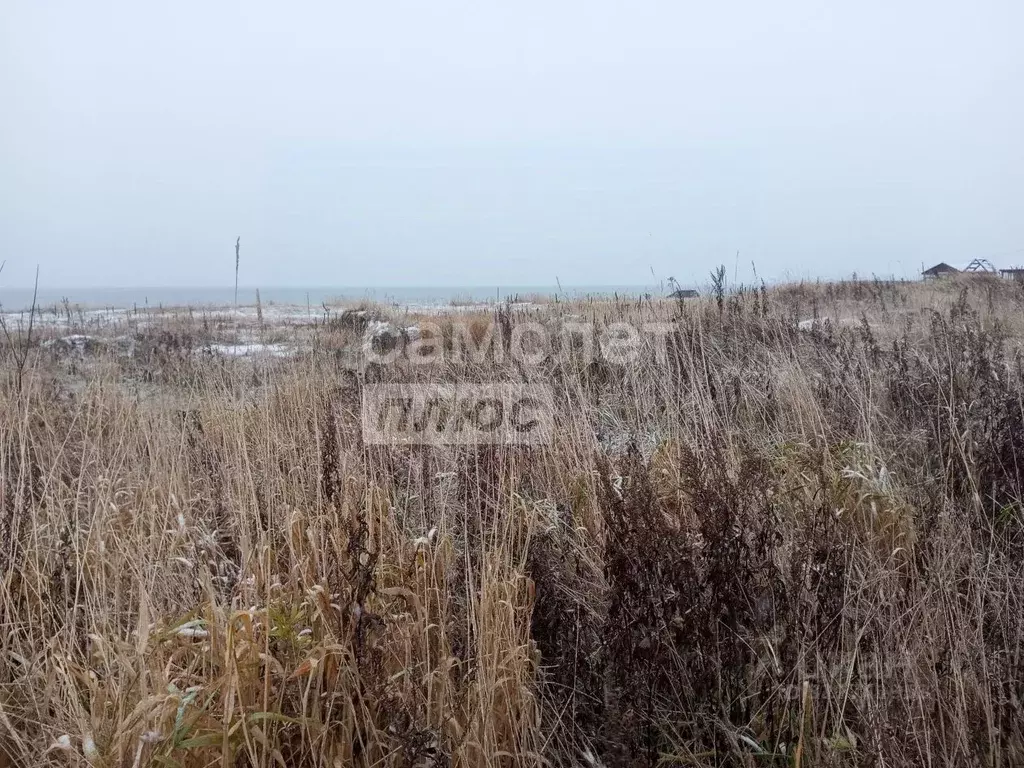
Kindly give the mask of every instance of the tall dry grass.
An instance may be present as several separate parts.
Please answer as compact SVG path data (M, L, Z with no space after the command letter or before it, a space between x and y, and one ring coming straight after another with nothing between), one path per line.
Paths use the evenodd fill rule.
M677 323L663 358L652 343L631 366L566 353L537 366L449 361L437 366L389 365L352 372L345 353L359 338L327 323L302 331L307 351L294 359L225 361L196 351L209 329L203 319L179 317L166 327L139 328L133 355L100 354L74 359L34 346L19 389L12 350L4 348L0 407L0 765L494 766L543 765L1013 765L1022 762L1024 598L1021 499L1024 421L1020 318L1024 295L1014 284L979 279L924 286L868 281L735 292L722 300L558 302L519 314L497 307L491 320L505 330L528 319ZM363 445L358 418L360 391L369 381L452 380L549 382L557 393L558 430L549 446L397 447Z

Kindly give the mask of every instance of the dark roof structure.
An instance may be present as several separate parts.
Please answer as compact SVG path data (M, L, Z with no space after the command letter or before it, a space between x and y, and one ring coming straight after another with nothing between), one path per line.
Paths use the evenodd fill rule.
M694 298L699 296L698 291L693 289L678 289L669 294L669 298L678 299Z
M940 262L940 263L922 272L923 277L938 277L951 274L957 274L959 270L944 262Z

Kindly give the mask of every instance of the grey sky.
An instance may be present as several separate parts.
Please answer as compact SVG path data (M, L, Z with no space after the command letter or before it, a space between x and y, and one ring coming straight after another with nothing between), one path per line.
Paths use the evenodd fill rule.
M644 283L651 274L701 280L712 264L740 257L743 275L751 262L768 278L915 271L922 263L1002 254L998 261L1024 261L1024 3L932 0L832 2L658 2L597 0L271 3L262 1L165 3L4 0L0 5L0 252L6 285L29 285L37 262L48 285L227 285L233 281L233 238L242 235L242 283L362 285L553 284Z

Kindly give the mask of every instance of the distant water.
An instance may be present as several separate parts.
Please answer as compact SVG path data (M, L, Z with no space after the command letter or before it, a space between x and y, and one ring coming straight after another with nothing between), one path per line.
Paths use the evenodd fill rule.
M490 302L541 295L574 298L588 295L611 296L663 295L670 290L666 285L571 286L457 286L435 287L259 287L260 297L263 303L319 306L325 302L368 300L401 305L437 305L455 302ZM51 289L40 286L37 302L40 307L51 307L67 299L73 305L95 308L113 308L227 305L234 304L234 287L208 287L204 288L174 287L66 288ZM8 312L26 309L32 304L32 289L0 288L0 307ZM239 287L238 304L251 305L256 303L256 287Z

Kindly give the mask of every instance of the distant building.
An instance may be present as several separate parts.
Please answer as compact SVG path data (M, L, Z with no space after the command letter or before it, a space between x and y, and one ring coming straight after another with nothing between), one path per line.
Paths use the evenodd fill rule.
M956 274L958 274L959 270L952 266L944 262L942 262L922 272L922 276L925 278L938 278Z
M985 258L975 258L965 267L963 271L969 273L984 274L988 273L993 274L997 271L993 264Z
M1012 267L999 270L1001 276L1005 278L1012 279L1019 282L1024 282L1024 267Z
M693 289L678 289L669 294L669 298L678 299L682 299L695 298L699 296L698 291Z

